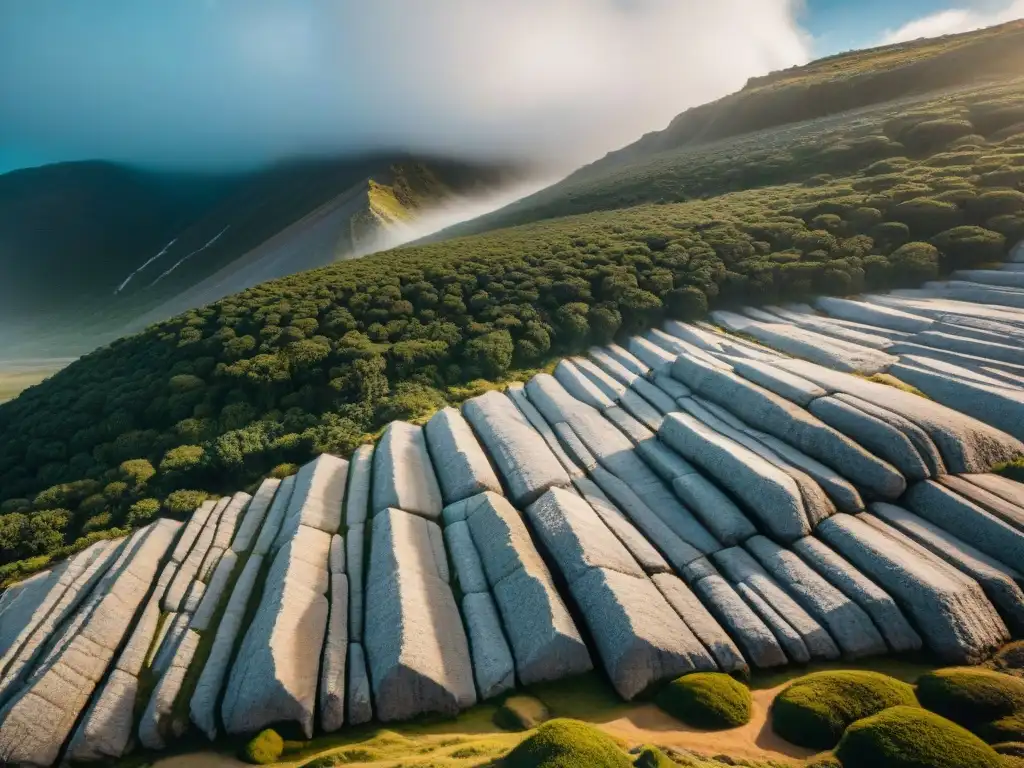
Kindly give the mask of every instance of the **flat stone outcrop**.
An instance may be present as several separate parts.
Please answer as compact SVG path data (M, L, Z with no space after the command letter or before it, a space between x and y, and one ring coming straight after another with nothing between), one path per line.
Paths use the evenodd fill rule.
M506 393L529 423L541 436L551 452L562 466L570 480L583 476L579 468L567 454L551 427L540 413L527 398L525 388L522 383L517 382L510 385Z
M517 676L523 685L560 679L592 670L592 663L589 654L543 560L537 550L518 511L505 498L487 492L475 498L465 517L502 619L515 660Z
M713 561L736 586L738 591L744 586L750 589L774 611L784 617L785 622L797 632L813 658L836 659L841 655L839 649L827 630L823 627L789 595L747 551L739 548L729 548L713 555Z
M505 482L512 500L518 506L529 504L551 487L569 485L570 479L558 458L552 452L545 440L531 424L511 399L499 393L492 391L467 401L463 406L463 414L473 427Z
M655 372L669 369L676 355L648 338L641 336L632 336L628 342L628 351L645 367Z
M177 647L171 662L154 689L139 724L139 740L145 748L158 750L166 748L168 740L181 738L187 730L188 718L177 716L174 710L176 701L183 688L188 671L198 649L200 636L196 631L189 629L184 634Z
M345 720L347 657L349 648L348 615L349 583L345 573L332 568L330 578L330 609L326 640L324 644L319 699L321 726L324 731L329 733L340 729Z
M184 561L182 561L164 594L162 607L164 611L174 613L182 611L186 597L193 583L196 579L211 548L216 534L220 516L229 504L231 498L225 497L218 501L195 540Z
M620 407L611 407L604 411L605 416L614 423L619 424L620 419L615 414L625 412L644 425L650 430L655 431L660 428L665 413L679 409L674 407L664 411L658 409L647 400L632 389L628 389L620 399Z
M936 444L926 431L910 420L901 415L855 396L837 392L828 399L843 403L872 418L900 431L912 443L916 456L911 457L910 461L914 461L918 458L924 462L930 477L944 474L946 470L941 454ZM866 444L859 436L860 423L850 420L841 428L835 423L830 424L854 439ZM871 421L871 429L875 428Z
M345 522L348 527L364 524L368 517L370 499L374 449L373 444L365 444L358 447L350 458L348 495L345 507Z
M714 662L625 548L584 500L561 489L552 489L526 510L532 526L555 561L587 623L613 685L623 698L630 699L660 680L670 679L696 669L715 669Z
M743 676L749 673L749 667L741 652L729 635L708 611L697 597L681 579L671 573L658 573L651 576L654 584L697 639L709 652L719 670L728 673L737 673Z
M900 429L884 420L867 413L840 399L827 396L823 396L810 403L809 409L812 414L833 428L854 439L861 445L893 465L908 481L913 482L932 476L933 470L927 461L920 455L914 442Z
M193 630L202 632L208 630L211 626L217 610L231 579L234 569L238 562L238 555L231 551L227 551L221 557L211 577L198 607L192 616L190 625Z
M977 585L972 590L966 581L952 576L946 568L942 568L860 518L839 514L821 524L817 530L820 536L866 575L874 580L897 600L903 610L912 618L928 646L946 663L974 663L984 658L1009 635L1003 625L1002 630L989 619L994 610Z
M659 439L709 474L744 504L747 511L753 515L776 537L783 541L790 541L808 534L811 530L799 488L791 477L749 449L715 431L689 414L677 413L668 416L659 432Z
M772 435L838 471L857 485L870 490L882 498L897 498L906 488L906 480L892 465L876 457L852 440L793 403L728 371L716 369L697 360L681 356L672 367L672 374L703 397L741 416L746 423Z
M939 483L930 480L914 485L903 499L907 507L922 517L949 532L1006 565L1024 563L1024 532L1004 520Z
M630 381L641 380L625 371L629 382L625 382L617 378L592 360L584 357L573 357L569 359L577 370L587 378L611 403L616 401L627 391Z
M236 582L221 617L209 655L192 694L189 705L191 721L212 741L217 738L218 728L216 712L216 704L229 672L230 663L236 640L243 629L242 624L263 567L263 555L252 554L247 560Z
M222 705L222 719L228 734L254 733L272 723L295 722L308 739L312 737L321 652L327 627L329 608L327 596L329 579L327 565L332 535L301 523L294 536L277 551L267 573L259 606L242 642L230 674ZM303 495L297 487L295 497Z
M571 395L577 399L600 410L612 407L614 403L614 399L608 396L601 387L600 387L587 376L570 360L564 359L557 364L554 371L554 376Z
M283 479L273 500L252 550L253 555L265 556L269 554L276 541L292 498L294 491L296 479L295 474Z
M1024 497L1024 483L1020 483L1005 477L991 473L980 473L978 474L968 474L960 475L960 478L1012 504L1018 505Z
M914 333L926 330L932 325L934 321L922 316L892 308L861 301L832 297L819 297L814 302L816 307L833 317L903 332Z
M373 718L371 687L367 670L365 655L362 644L354 642L349 645L348 662L348 671L347 712L349 724L356 725L367 723Z
M466 521L463 519L447 525L444 531L444 538L448 554L454 567L455 575L455 583L462 594L487 593L489 588L480 558L473 541Z
M844 657L853 659L885 653L887 649L883 638L867 613L857 604L832 585L809 566L794 552L781 547L762 536L756 536L746 542L745 547L776 582L805 610L828 631L841 650Z
M1024 486L1009 479L991 475L1005 482L996 486L1006 491L1006 494L998 494L980 486L966 478L971 476L944 475L935 480L952 491L957 495L982 508L1018 530L1024 532L1024 495Z
M349 590L349 635L352 641L361 642L363 636L364 616L364 596L365 524L349 526L346 537L346 557L348 564Z
M737 360L732 363L733 371L745 379L805 408L814 400L825 395L826 391L812 382L763 362Z
M441 492L429 454L423 428L403 422L391 422L375 448L374 459L371 510L374 516L390 508L395 508L420 515L431 520L439 519L443 504Z
M711 614L730 635L742 650L745 658L754 666L760 668L770 668L787 665L788 659L773 632L739 595L731 585L719 574L710 574L690 584L691 588Z
M988 556L939 527L901 507L883 503L871 504L871 513L908 536L940 558L977 581L993 604L997 608L1011 630L1016 636L1024 632L1024 593L1020 586L1024 581L1024 575Z
M810 662L812 655L800 633L774 608L756 591L748 583L740 583L735 585L736 592L770 629L775 636L789 660L796 664L806 664Z
M78 632L64 643L37 673L0 711L0 752L12 763L36 766L49 766L57 760L59 753L116 653L182 526L177 522L164 519L138 531L129 540L97 588L96 600L87 606L87 619Z
M244 516L253 497L246 493L240 491L232 497L220 516L211 546L222 551L229 548L234 537L240 519Z
M312 528L332 535L340 529L349 467L348 462L330 454L323 454L302 467L295 476L295 485L274 546L279 547L291 541L301 526Z
M218 504L217 500L206 500L198 507L191 516L176 544L171 557L173 563L180 564L184 561L194 544L196 539L206 523L210 515Z
M231 541L230 550L236 554L250 551L254 545L258 534L273 500L281 484L281 480L274 478L267 478L261 484L249 503L237 527L234 537Z
M815 382L832 394L841 393L853 396L904 417L924 430L938 447L946 467L951 473L988 472L993 466L1013 459L1024 452L1024 444L1007 433L969 416L935 402L892 387L834 371L800 360L779 360L777 365Z
M861 607L873 620L891 650L895 652L916 651L922 647L922 640L891 596L854 566L819 539L811 536L796 541L791 544L792 549L819 574L838 590Z
M515 671L513 657L502 629L498 610L489 592L473 592L462 597L462 614L466 625L472 656L474 677L479 698L483 701L492 699L513 689L515 685Z
M628 386L644 375L628 367L604 348L598 347L593 347L588 350L589 359L603 371L623 385Z
M389 509L376 515L373 522L371 552L366 591L365 645L378 718L385 722L406 719L427 713L453 715L476 702L469 648L456 602L436 556L429 528L438 528L433 522L397 509Z
M438 411L428 422L424 429L428 448L441 489L445 506L485 491L501 492L501 485L483 450L469 425L457 409L449 407Z
M647 376L651 371L651 367L639 359L636 355L619 345L614 343L610 343L604 347L604 351L612 358L617 361L633 373L642 377Z

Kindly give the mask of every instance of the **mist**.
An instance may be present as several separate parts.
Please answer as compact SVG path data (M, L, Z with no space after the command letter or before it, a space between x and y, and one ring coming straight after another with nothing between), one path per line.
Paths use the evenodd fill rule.
M808 60L809 42L796 21L801 0L456 0L355 2L348 0L101 0L36 0L0 6L0 148L35 162L100 158L153 167L223 170L253 166L292 156L403 150L475 158L526 159L565 171L666 125L681 110L740 88L748 77Z

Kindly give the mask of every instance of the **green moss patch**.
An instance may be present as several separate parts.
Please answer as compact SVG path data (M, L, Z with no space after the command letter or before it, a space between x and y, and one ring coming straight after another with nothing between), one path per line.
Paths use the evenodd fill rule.
M856 721L897 705L914 706L916 702L913 688L908 684L880 673L857 670L842 670L813 673L796 680L776 697L771 710L772 727L779 736L794 744L815 749L829 749L836 745L849 725Z
M936 714L917 707L897 706L856 722L847 729L835 752L844 768L955 768L1000 768L1003 764L1001 756L975 735L955 723Z
M918 698L923 706L965 727L990 743L1024 740L1024 680L992 670L979 668L948 668L923 675L918 682Z
M249 741L245 747L243 757L249 763L260 765L272 764L279 760L284 750L284 742L281 736L272 729L266 729L258 734Z
M750 721L752 708L752 698L748 688L728 675L721 673L697 673L678 678L667 685L657 696L656 703L665 712L692 726L709 730L719 730L737 727Z
M616 740L594 727L583 722L565 719L556 719L542 725L536 732L521 743L506 756L502 763L503 768L630 768L631 762Z
M678 765L658 748L651 745L645 745L640 749L639 753L634 762L635 768L674 768Z

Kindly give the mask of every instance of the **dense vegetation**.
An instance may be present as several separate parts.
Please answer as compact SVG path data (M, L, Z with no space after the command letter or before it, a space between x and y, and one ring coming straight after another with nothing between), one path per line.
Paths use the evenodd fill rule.
M637 166L609 187L677 200L691 175L721 193L707 199L647 204L528 224L513 229L389 251L260 285L97 350L0 409L0 581L39 567L52 555L161 515L183 516L208 494L247 488L268 473L284 475L320 451L346 455L393 419L414 419L509 378L523 378L555 357L646 328L666 317L696 319L712 307L806 299L811 296L918 284L953 268L996 261L1024 234L1024 128L1015 124L1024 109L1024 85L1012 83L949 95L909 108L890 105L822 125L801 125L663 159L664 167Z
M734 728L749 722L752 712L752 698L749 688L726 674L708 672L685 675L667 684L657 695L656 702L661 709L681 721L695 727L707 730L720 730Z
M851 723L891 707L900 705L913 706L917 704L913 687L890 676L875 672L856 670L840 670L812 673L794 681L775 698L771 712L772 727L777 734L791 743L815 749L829 749L835 746Z
M926 710L914 707L898 706L858 721L848 728L834 753L844 768L974 768L1001 768L1003 763L999 755L989 746L965 729L942 717Z

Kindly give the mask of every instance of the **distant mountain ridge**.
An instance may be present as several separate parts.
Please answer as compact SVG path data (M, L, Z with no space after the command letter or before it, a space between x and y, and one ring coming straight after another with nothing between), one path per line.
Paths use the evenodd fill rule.
M149 172L105 162L66 163L18 171L0 177L0 322L36 334L59 330L60 346L88 348L97 333L135 328L268 280L365 252L381 234L455 197L491 190L518 173L511 166L394 154L349 158L312 159L283 163L252 173L209 176Z

